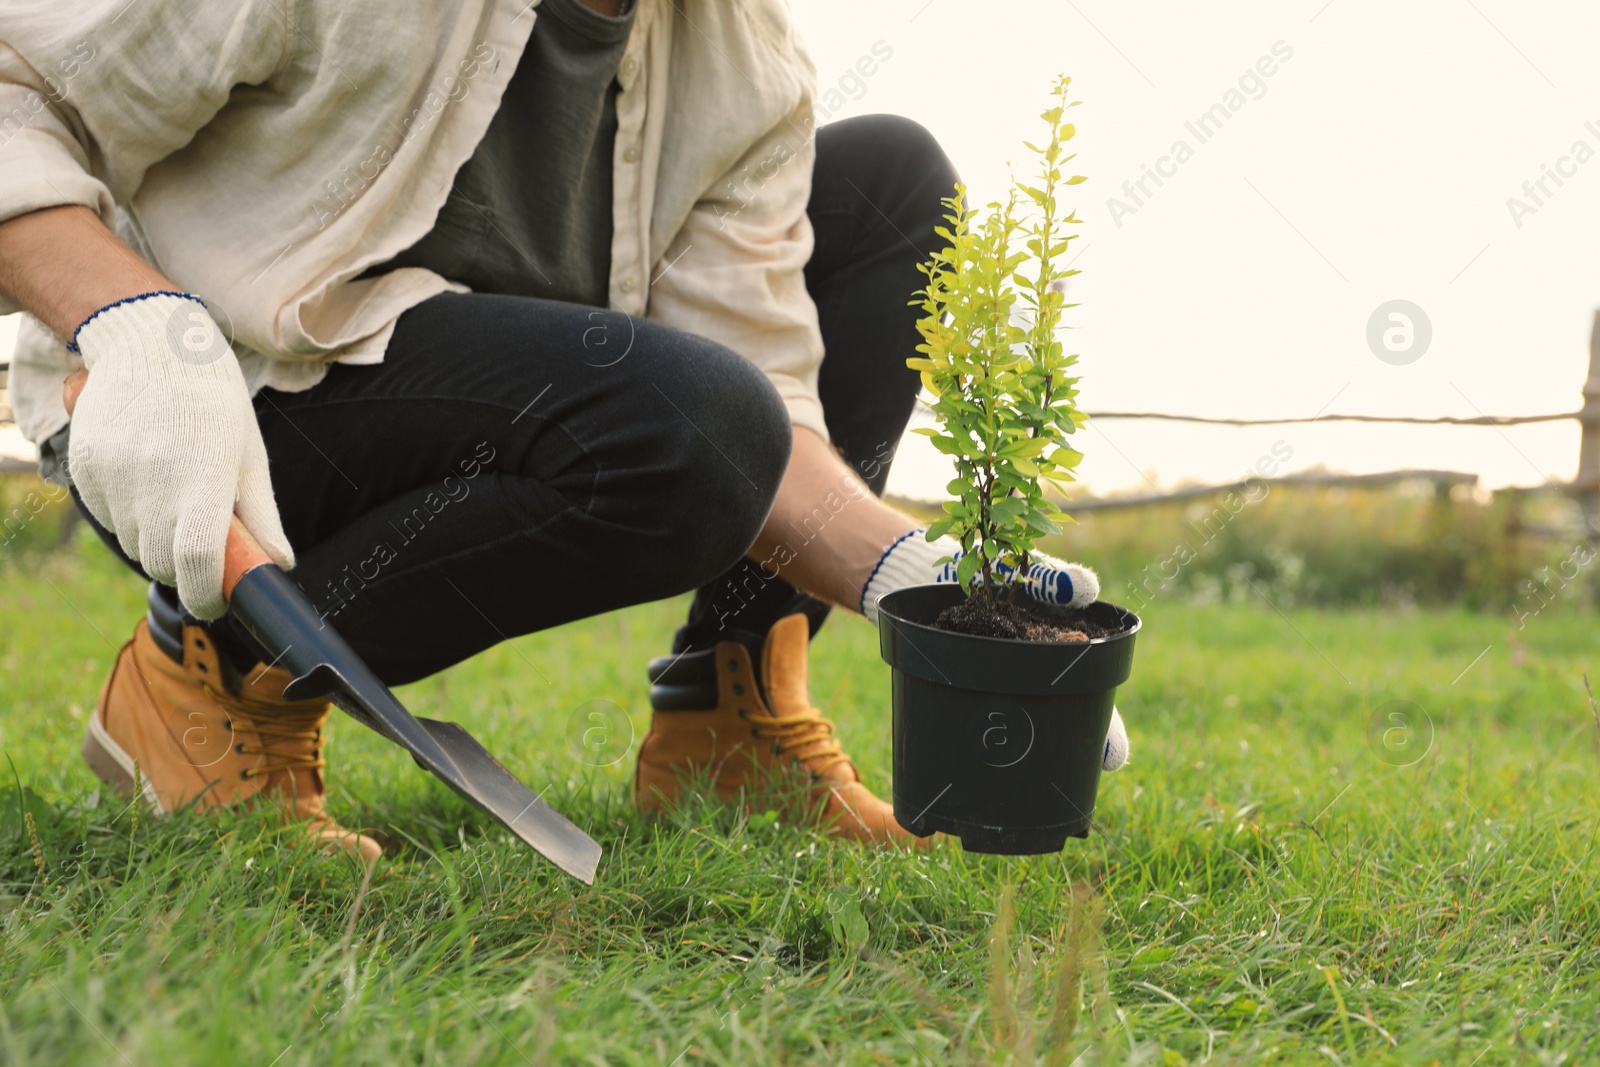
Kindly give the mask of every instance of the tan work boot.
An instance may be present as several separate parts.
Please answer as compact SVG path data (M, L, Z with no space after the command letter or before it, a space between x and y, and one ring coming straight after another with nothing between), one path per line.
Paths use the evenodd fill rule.
M821 827L831 834L862 842L906 845L919 841L897 824L891 806L869 792L834 735L834 726L810 703L807 680L808 618L796 613L779 621L768 633L763 647L760 688L746 646L736 641L720 642L714 650L659 660L651 665L653 717L638 758L633 792L636 808L657 812L675 805L684 776L710 772L717 797L749 806L753 793L776 776L802 774L804 811L790 811L792 819L815 814ZM710 710L693 710L713 702Z
M202 627L182 625L181 662L159 644L143 618L119 655L103 689L82 749L85 760L101 780L127 796L138 781L143 800L161 815L191 804L200 809L235 805L256 797L272 802L285 818L302 824L306 832L332 852L350 852L369 862L381 857L382 849L374 839L342 827L324 812L322 730L331 706L324 700L288 702L280 694L292 678L283 669L258 667L242 679L225 680L223 659Z

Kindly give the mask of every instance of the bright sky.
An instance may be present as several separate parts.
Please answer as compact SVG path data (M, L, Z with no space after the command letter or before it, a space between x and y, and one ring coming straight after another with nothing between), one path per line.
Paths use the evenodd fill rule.
M1070 74L1083 105L1076 110L1082 250L1073 292L1085 408L1265 417L1330 412L1423 415L1527 414L1578 408L1594 305L1600 296L1600 159L1560 162L1580 139L1600 153L1600 76L1591 57L1600 17L1595 5L1472 0L1319 0L1128 4L1089 0L792 0L823 86L836 85L878 39L895 51L841 114L904 113L932 129L977 193L997 195L1057 71ZM1353 471L1432 466L1479 472L1491 486L1573 476L1579 436L1575 422L1508 430L1318 424L1242 430L1109 420L1084 435L1082 477L1096 492L1185 479L1233 479L1281 438L1294 452L1291 470L1317 463ZM1364 337L1372 311L1393 298L1417 303L1432 321L1433 342L1416 362L1398 367L1376 359ZM890 486L915 496L941 496L947 476L936 455L912 437ZM1185 127L1227 96L1278 41L1293 54L1233 101L1239 108L1203 143ZM1137 206L1120 188L1171 153L1181 139L1193 156L1160 165L1172 174ZM1547 165L1575 172L1534 206L1521 189ZM1505 201L1515 194L1537 209L1515 223ZM1115 195L1136 208L1114 221L1106 200Z
M1525 414L1578 408L1593 310L1600 297L1600 155L1600 74L1590 53L1600 34L1600 7L1483 0L1276 0L1128 5L1096 0L791 0L824 88L842 88L846 105L834 117L885 111L914 117L934 131L978 195L995 196L1023 138L1032 137L1054 74L1071 73L1078 93L1079 214L1085 221L1073 292L1084 405L1091 410L1149 410L1256 417L1327 412L1425 415ZM1530 484L1575 473L1578 431L1574 422L1505 430L1319 424L1243 430L1109 420L1084 433L1082 478L1094 491L1237 477L1280 440L1293 450L1290 470L1318 463L1351 471L1433 466L1479 472L1489 485ZM1377 307L1397 298L1416 303L1431 321L1432 344L1408 365L1384 363L1367 347L1367 322ZM890 487L909 496L939 497L949 476L920 438L911 437ZM1187 127L1215 104L1238 107L1203 142ZM1121 190L1148 166L1171 174L1133 199ZM865 79L852 71L880 40L894 54ZM1567 171L1559 187L1548 177L1537 203L1522 190L1548 169ZM1114 219L1106 200L1116 196L1135 210ZM1506 201L1515 195L1532 210L1514 220ZM13 324L0 318L0 351L9 350ZM1189 145L1183 163L1167 159L1180 139Z

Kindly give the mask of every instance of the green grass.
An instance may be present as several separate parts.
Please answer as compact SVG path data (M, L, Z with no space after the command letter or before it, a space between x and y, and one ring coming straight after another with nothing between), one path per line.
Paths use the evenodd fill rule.
M1031 1063L1048 1045L1052 991L1064 966L1083 969L1085 1005L1062 1062L1217 1063L1573 1063L1600 1056L1595 786L1600 747L1579 674L1593 667L1594 617L1549 609L1518 633L1503 619L1463 613L1312 612L1160 601L1149 609L1133 678L1119 697L1134 739L1134 764L1101 785L1102 834L1053 856L1016 859L967 855L951 844L917 857L869 852L797 828L709 808L666 824L636 818L626 802L631 757L599 769L576 758L567 738L575 710L595 699L617 702L641 735L648 724L641 666L664 648L682 604L650 605L504 645L400 694L416 713L460 720L606 847L597 886L583 888L519 847L376 736L341 718L332 728L332 808L346 821L378 827L391 849L363 896L360 869L313 856L255 814L153 819L99 789L76 752L108 662L140 613L142 589L95 547L0 571L0 1034L0 1062L12 1064L721 1063ZM817 640L813 684L874 787L888 791L887 671L865 624L840 617ZM1401 756L1368 739L1366 708L1411 701L1412 746ZM1063 937L1075 885L1085 887L1081 916L1098 915L1104 967L1093 936ZM1015 886L1015 925L991 968L991 937L1006 886Z

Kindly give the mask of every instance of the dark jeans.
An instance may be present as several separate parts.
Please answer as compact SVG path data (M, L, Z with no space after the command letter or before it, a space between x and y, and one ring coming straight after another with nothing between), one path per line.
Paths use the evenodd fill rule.
M255 401L286 533L297 552L296 583L386 682L394 685L430 675L503 640L613 609L699 589L673 649L704 648L732 636L760 636L783 615L805 610L816 630L828 609L743 557L766 518L790 453L791 427L777 393L749 361L707 339L612 311L525 297L473 293L436 296L402 315L380 366L332 365L324 381L304 393L262 392ZM875 493L881 491L919 383L904 361L914 353L916 312L907 305L956 175L928 133L907 120L873 115L820 128L810 214L817 241L805 278L819 311L826 350L819 386L831 439ZM227 625L215 627L220 644L249 659L248 638Z

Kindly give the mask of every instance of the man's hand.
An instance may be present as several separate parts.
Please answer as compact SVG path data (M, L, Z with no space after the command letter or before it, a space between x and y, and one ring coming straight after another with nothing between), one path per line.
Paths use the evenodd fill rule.
M877 599L889 592L910 586L937 583L954 583L957 579L957 564L964 553L959 542L946 536L927 542L924 529L917 528L904 533L884 549L861 591L860 610L870 621L877 621ZM1033 553L1027 573L1021 583L1026 592L1044 602L1074 608L1085 608L1099 597L1099 580L1094 571L1080 564L1066 562L1042 553ZM1013 569L1006 564L998 564L999 577L1005 581L1013 581Z
M89 317L77 332L77 343L90 373L74 409L67 471L90 513L118 537L119 545L157 581L176 586L184 606L199 618L215 618L227 611L222 592L224 548L231 515L235 512L275 562L286 569L293 566L293 552L283 532L272 491L263 441L237 360L215 322L197 298L160 293L109 305Z
M178 288L112 233L92 209L70 204L37 210L0 222L0 291L64 340L75 339L91 372L76 405L67 469L91 514L116 534L122 547L157 580L177 586L185 605L199 617L216 617L226 610L221 595L223 548L236 493L238 513L271 557L282 566L292 565L292 552L282 531L267 475L265 451L237 361L204 306L191 297L148 295Z

